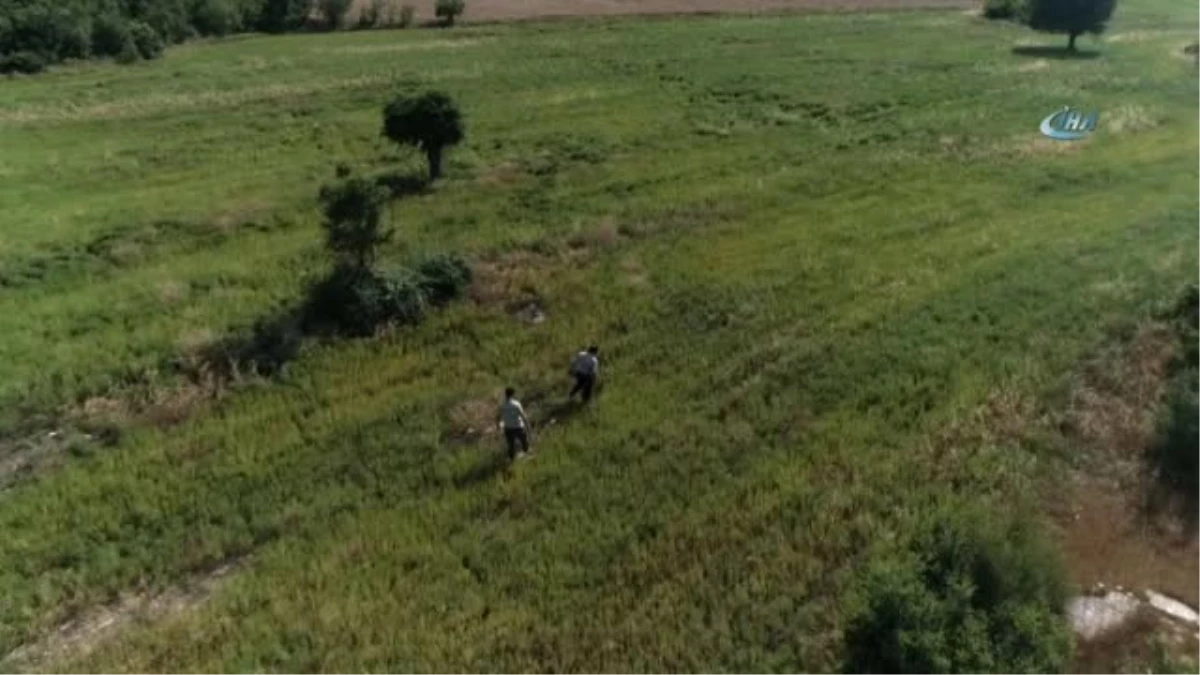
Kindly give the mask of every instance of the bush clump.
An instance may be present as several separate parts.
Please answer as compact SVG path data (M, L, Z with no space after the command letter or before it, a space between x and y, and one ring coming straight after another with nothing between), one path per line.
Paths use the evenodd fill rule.
M0 74L12 74L16 73L27 74L37 74L46 68L46 61L37 53L26 51L0 56Z
M133 37L128 21L122 17L112 14L107 14L97 17L92 23L91 41L92 53L97 56L104 56L115 57L126 51L133 42Z
M388 323L412 324L421 321L427 304L417 279L410 271L402 269L383 273L342 265L335 268L330 275L316 284L311 291L306 317L311 327L320 327L356 336L366 336L372 334L378 326Z
M983 11L983 16L988 19L1007 20L1014 20L1018 18L1020 14L1021 8L1020 0L985 0Z
M163 39L153 28L143 21L132 21L130 25L130 32L133 43L139 56L143 59L150 60L160 57L165 48Z
M460 296L472 280L472 271L464 259L459 254L439 254L428 257L419 263L417 269L418 285L430 304L437 305L444 304Z
M871 566L864 585L865 603L847 628L844 668L848 672L922 673L931 672L1057 672L1066 665L1072 642L1062 613L1067 592L1060 565L1052 548L1030 522L975 508L940 511L900 557Z

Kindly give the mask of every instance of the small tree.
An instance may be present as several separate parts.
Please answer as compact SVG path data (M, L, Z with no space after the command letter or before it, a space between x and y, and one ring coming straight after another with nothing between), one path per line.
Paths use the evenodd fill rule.
M444 22L445 26L452 26L456 18L465 11L465 0L437 0L435 7L435 15Z
M318 10L325 21L327 29L335 30L341 27L348 12L352 4L352 0L318 0Z
M1069 37L1067 50L1074 53L1076 37L1084 33L1101 34L1106 28L1106 24L1116 7L1116 0L1028 0L1024 7L1023 22L1031 28L1039 31L1053 33L1066 33Z
M326 245L339 266L357 272L367 272L375 260L378 247L390 239L392 233L381 226L382 212L388 197L386 189L365 178L351 177L321 188L320 197L325 216Z
M430 179L435 180L441 176L443 150L458 143L465 137L461 115L455 102L446 94L434 91L414 96L399 96L385 107L383 134L397 143L414 146L426 154L429 166Z

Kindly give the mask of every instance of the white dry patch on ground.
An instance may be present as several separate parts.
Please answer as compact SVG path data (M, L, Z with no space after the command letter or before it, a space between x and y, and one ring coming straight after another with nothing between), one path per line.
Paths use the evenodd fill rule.
M1045 70L1050 67L1049 61L1045 59L1037 59L1020 64L1018 67L1018 72L1033 72Z
M447 49L451 50L477 46L489 42L489 40L464 38L465 39L436 40L417 42L402 42L366 45L350 45L321 49L321 53L340 54L363 54L420 51Z
M86 611L55 629L37 641L19 647L0 659L0 672L26 672L44 669L54 664L84 657L102 643L132 624L158 621L191 609L205 601L245 563L245 559L238 559L224 564L203 576L156 593L136 592L126 594L118 601Z
M1151 129L1159 126L1160 120L1149 110L1141 106L1133 105L1123 105L1102 116L1098 124L1103 130L1118 133L1136 132Z
M1073 598L1067 602L1067 615L1070 625L1077 635L1086 640L1090 640L1121 627L1136 614L1141 604L1137 598L1129 593L1114 590L1098 596L1081 596Z
M1188 35L1194 36L1194 32L1189 31L1171 30L1136 30L1125 32L1111 34L1104 38L1106 42L1125 43L1133 43L1151 41L1164 38Z

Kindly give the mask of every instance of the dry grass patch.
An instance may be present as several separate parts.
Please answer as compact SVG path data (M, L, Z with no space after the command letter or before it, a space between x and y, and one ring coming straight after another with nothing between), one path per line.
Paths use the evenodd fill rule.
M157 592L145 590L128 592L115 602L84 611L56 628L37 641L19 647L0 660L0 666L15 671L31 671L44 669L85 657L99 645L134 623L158 622L194 608L206 600L245 563L243 559L228 562L205 574L178 585Z

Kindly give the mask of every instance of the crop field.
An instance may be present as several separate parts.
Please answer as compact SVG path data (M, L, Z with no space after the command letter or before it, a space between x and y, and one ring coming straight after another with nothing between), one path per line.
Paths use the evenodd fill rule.
M76 64L0 83L0 652L0 667L56 670L731 671L838 669L847 617L859 606L863 565L897 555L932 511L965 503L1037 520L1061 476L1084 462L1050 441L978 429L981 409L1048 405L1081 365L1132 331L1197 275L1197 66L1182 48L1195 40L1196 4L1159 0L1122 0L1106 38L1081 38L1081 59L1051 50L1066 41L955 9L742 16L603 18L191 42L138 65ZM424 88L445 90L463 107L468 131L436 189L391 203L387 264L438 251L462 251L476 267L471 292L420 324L357 340L309 340L279 373L205 377L177 366L291 306L326 267L316 195L341 163L367 171L422 164L380 136L382 106L397 93ZM504 386L515 386L534 422L537 456L505 470L493 414ZM600 343L605 386L590 408L565 407L568 359L588 342ZM1099 130L1085 141L1058 143L1038 134L1038 122L1064 104L1101 113ZM154 621L121 619L135 605Z

